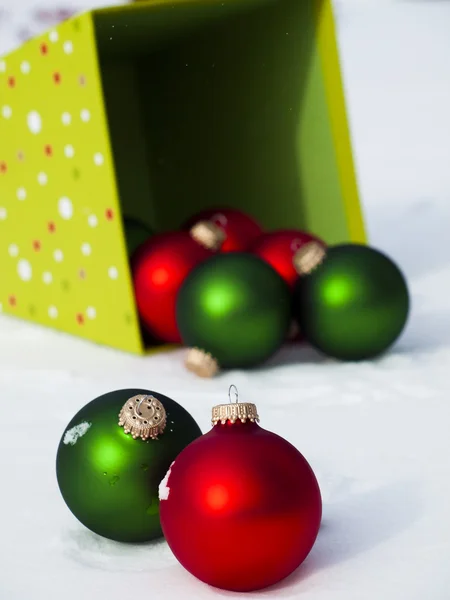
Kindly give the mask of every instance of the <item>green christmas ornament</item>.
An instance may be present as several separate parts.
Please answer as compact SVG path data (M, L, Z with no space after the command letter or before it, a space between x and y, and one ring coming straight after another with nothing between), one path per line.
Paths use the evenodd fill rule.
M124 227L128 256L131 257L139 246L141 245L153 235L152 231L146 224L139 220L131 217L124 217Z
M373 358L387 350L396 340L405 326L409 311L409 294L404 276L392 260L379 251L364 245L352 244L339 245L325 249L312 242L306 245L296 260L296 268L300 275L295 285L293 307L294 313L303 334L310 344L328 356L343 360L363 360Z
M58 447L56 463L57 482L64 500L75 517L90 530L104 537L121 542L147 542L162 535L159 516L158 486L173 461L186 446L201 435L201 430L188 412L173 400L159 393L140 389L126 389L108 393L93 400L78 412L67 426Z
M286 338L291 319L291 300L288 286L273 268L261 259L253 255L236 252L216 255L203 262L190 273L182 285L177 298L177 323L184 344L190 348L186 360L187 368L202 377L212 377L221 369L253 367L263 362L276 352Z

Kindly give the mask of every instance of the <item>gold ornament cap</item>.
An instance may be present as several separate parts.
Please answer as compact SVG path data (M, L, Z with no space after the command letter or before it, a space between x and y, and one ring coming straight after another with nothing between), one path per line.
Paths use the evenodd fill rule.
M215 406L212 410L212 425L214 426L220 423L225 425L228 421L233 424L237 421L244 423L248 421L253 422L259 422L259 417L256 405L251 403L242 403L238 402L238 392L236 386L231 385L229 389L229 403ZM235 400L233 403L230 396L233 391L235 396Z
M167 416L163 405L158 399L151 395L140 394L129 399L122 408L119 414L119 426L123 427L126 434L131 434L134 439L140 438L145 441L149 438L155 440L164 430L166 426Z
M317 268L326 258L326 249L320 242L312 241L306 244L296 251L293 257L293 263L295 269L299 275L305 275L309 274Z
M185 365L188 370L203 378L212 378L219 372L220 368L216 359L209 353L197 348L192 348L188 350L185 361Z
M190 234L193 239L206 248L215 251L219 250L226 238L225 233L221 227L211 221L204 220L197 223L190 229Z

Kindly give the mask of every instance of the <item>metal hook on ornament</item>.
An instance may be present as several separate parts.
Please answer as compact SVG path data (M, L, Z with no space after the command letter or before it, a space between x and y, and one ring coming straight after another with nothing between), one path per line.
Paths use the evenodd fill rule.
M145 401L152 401L156 399L151 395L143 395L139 401L139 402L136 408L136 411L138 415L141 415L140 409L142 405Z
M230 385L228 394L229 396L229 402L232 403L231 395L232 389L234 392L234 401L237 405L239 398L239 396L237 388L235 385Z

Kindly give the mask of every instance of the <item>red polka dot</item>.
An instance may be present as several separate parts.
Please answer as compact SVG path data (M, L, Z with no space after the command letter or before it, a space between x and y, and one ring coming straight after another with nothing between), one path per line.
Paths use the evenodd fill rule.
M106 219L110 221L113 220L114 217L114 213L112 209L107 209L105 213Z
M51 222L48 223L48 230L50 233L54 233L56 229L55 223L51 221Z
M51 157L53 154L53 150L51 145L45 145L44 150L45 155Z
M80 279L84 280L85 278L86 280L86 271L84 269L80 269L79 274Z
M15 87L16 83L15 77L11 76L10 76L7 81L8 86L11 88Z
M83 325L84 323L84 318L83 314L79 313L76 316L77 323L80 325Z
M56 84L62 83L61 82L61 77L60 73L56 72L53 75L53 79L55 83Z
M79 78L79 85L81 86L85 86L86 84L86 77L84 75L80 75Z
M23 161L25 157L24 152L20 150L17 154L17 157L19 161Z
M40 51L42 55L47 55L48 53L48 48L47 44L43 43L40 46Z
M17 300L15 296L12 295L8 297L8 302L11 307L15 307L17 304Z
M41 242L38 240L34 240L33 243L33 249L37 252L39 252L41 249Z
M1 163L0 161L0 173L6 173L8 169L6 162L2 161Z

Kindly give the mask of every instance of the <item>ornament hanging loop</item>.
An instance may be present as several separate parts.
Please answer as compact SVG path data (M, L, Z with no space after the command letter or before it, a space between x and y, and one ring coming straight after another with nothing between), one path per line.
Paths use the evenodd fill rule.
M233 384L231 385L230 385L228 393L230 403L233 403L232 396L231 398L232 391L234 394L234 403L238 404L237 403L239 402L239 395L237 387Z
M155 398L152 396L148 396L142 395L141 399L140 399L136 408L136 412L140 415L142 415L141 411L141 407L144 401L147 400L152 400Z

